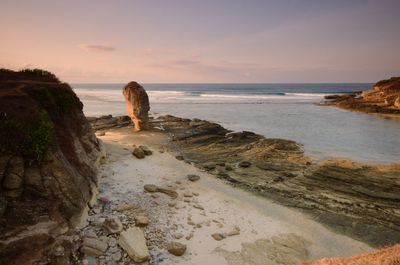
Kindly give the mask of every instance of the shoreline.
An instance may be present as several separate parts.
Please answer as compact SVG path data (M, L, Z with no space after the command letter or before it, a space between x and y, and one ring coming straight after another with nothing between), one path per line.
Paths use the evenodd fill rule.
M131 127L109 129L104 135L98 136L105 144L107 151L106 163L102 167L98 198L107 198L110 202L105 211L96 214L98 205L92 209L89 218L93 224L100 218L116 214L115 210L122 205L138 204L149 218L149 224L144 228L152 259L156 262L161 260L167 264L204 264L210 262L214 264L242 264L245 260L249 264L259 264L257 260L267 261L271 264L294 264L306 260L314 260L329 256L349 256L372 250L368 245L339 234L332 232L300 212L275 203L241 189L235 189L223 180L216 178L208 172L176 158L181 153L169 143L168 135L161 131L155 130L133 133ZM177 241L187 245L186 253L180 258L167 253L164 245L171 241ZM176 191L179 195L175 200L164 194L144 192L143 186L147 184L152 184ZM143 159L138 159L131 155L132 144L147 146L153 153ZM124 225L129 222L130 210L118 212ZM214 239L211 235L217 233L233 234L221 240ZM201 178L193 183L186 178L187 174L196 174ZM84 234L95 229L89 224ZM284 257L279 257L279 253L285 253ZM293 224L293 219L298 220Z
M273 140L271 147L261 145L259 149L251 146L258 141L265 141L263 137L250 132L238 133L232 133L234 140L224 140L224 136L229 132L217 124L201 120L182 119L168 115L157 119L152 119L153 126L170 137L169 145L182 155L185 161L227 182L233 187L237 187L266 198L279 204L298 209L334 231L351 236L375 246L383 246L390 244L397 243L396 239L399 232L387 224L399 221L395 214L380 216L367 206L378 199L377 209L383 208L385 212L396 208L399 199L394 195L385 195L385 190L395 183L395 179L391 180L392 176L400 171L400 165L396 164L384 165L361 164L346 160L338 160L316 161L306 157L295 142L279 139ZM219 156L224 156L223 150L215 147L219 144L229 151L231 147L229 141L234 145L234 149L240 156L248 148L256 150L250 157L256 155L266 148L273 148L270 154L264 154L272 158L272 162L264 166L260 164L264 159L253 161L254 165L248 168L237 167L237 162L233 163L229 162L229 158L225 159L233 169L229 170L218 165L219 161L214 161L210 164L209 160ZM365 193L361 190L363 186L368 187L382 174L388 178L382 185L373 187L373 191L376 195ZM360 186L360 191L345 187L350 185ZM337 176L342 171L352 177ZM356 178L358 182L352 183L351 178ZM384 198L392 196L393 202ZM363 172L359 172L359 168L367 168ZM124 126L117 122L115 126L119 127ZM328 179L321 179L326 174ZM364 176L368 176L366 180L362 180ZM333 189L332 185L340 185ZM259 181L267 182L262 185ZM122 118L113 118L118 121ZM316 190L322 191L320 195Z

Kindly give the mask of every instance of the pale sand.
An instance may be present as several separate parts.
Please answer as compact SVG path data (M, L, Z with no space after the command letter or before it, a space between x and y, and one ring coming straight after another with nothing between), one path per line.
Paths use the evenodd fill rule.
M265 199L235 188L212 176L186 163L175 158L176 153L171 150L159 151L164 148L167 138L162 133L152 132L143 132L135 133L129 128L110 130L99 138L104 141L107 151L107 162L103 167L103 177L100 183L100 195L107 195L115 204L136 203L145 208L150 218L150 225L145 230L150 239L164 233L166 242L173 240L187 244L187 252L181 257L176 257L169 254L163 249L153 248L151 252L153 256L154 264L252 264L295 264L301 260L313 260L325 257L342 256L349 256L372 250L368 245L345 236L334 233L298 211L273 203ZM162 187L176 188L179 195L177 207L169 207L167 203L172 200L167 195L159 193L159 198L154 198L143 190L143 184L155 184ZM137 159L131 155L132 144L148 146L154 154L143 159ZM210 236L214 233L228 233L236 227L240 228L240 234L217 241ZM200 195L191 197L192 202L183 202L183 192L196 192ZM186 174L197 174L202 178L196 182L191 182L186 179ZM188 224L188 220L201 225L200 229ZM173 237L179 233L184 237L178 240ZM197 204L202 206L204 210L193 208ZM185 239L192 232L193 238ZM178 180L182 184L175 184Z

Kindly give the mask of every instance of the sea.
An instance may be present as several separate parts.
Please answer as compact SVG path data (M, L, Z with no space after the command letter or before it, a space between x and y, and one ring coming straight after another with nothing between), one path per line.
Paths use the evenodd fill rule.
M149 96L152 115L162 115L169 114L186 118L198 118L216 122L233 131L252 131L270 138L280 138L293 140L303 145L306 154L317 160L336 158L351 159L355 161L369 163L400 163L400 121L380 116L343 110L335 107L317 105L324 100L324 95L350 93L371 88L373 84L367 83L352 83L316 84L311 84L143 84ZM118 115L126 115L124 99L122 92L123 84L73 84L72 87L83 103L85 116Z

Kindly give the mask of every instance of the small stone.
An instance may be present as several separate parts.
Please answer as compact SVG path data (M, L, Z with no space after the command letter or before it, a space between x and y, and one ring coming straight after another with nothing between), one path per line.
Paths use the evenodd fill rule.
M149 224L149 220L147 216L142 215L138 215L136 216L135 217L135 222L137 226L147 226Z
M199 222L197 225L196 223L196 228L201 228L202 226Z
M188 175L187 176L188 180L192 181L193 182L198 181L200 178L200 176L194 174L190 174Z
M241 233L239 231L235 229L235 230L230 231L227 235L228 236L233 236L238 235Z
M239 162L238 166L243 168L247 168L251 166L253 164L251 162L247 161L242 161L240 162Z
M205 163L207 164L203 164L203 168L207 170L214 170L216 167L216 165L211 163Z
M193 207L197 209L204 210L204 209L201 205L197 204L194 204Z
M136 158L141 159L145 158L145 154L144 152L141 148L135 147L132 152L132 153Z
M194 226L196 224L192 221L188 221L187 224L190 225Z
M189 198L184 198L184 200L183 201L187 203L191 202L191 199Z
M83 242L82 246L80 251L89 256L93 256L96 257L101 255L106 251L108 246L107 245L106 243L102 241L97 238L86 237L83 241Z
M176 159L181 161L185 159L184 158L182 155L179 155L175 157Z
M200 193L196 192L191 193L195 196L199 196L199 194Z
M182 233L178 233L174 235L174 238L176 239L180 239L184 236L183 235Z
M234 170L233 169L230 165L226 165L225 168L225 170L230 171Z
M153 192L157 192L158 191L158 187L156 185L152 184L148 184L144 185L144 190L151 193Z
M170 242L167 246L167 251L176 256L182 256L185 252L187 247L185 246L187 245L177 242Z
M226 238L227 237L223 234L219 233L215 233L211 235L215 240L220 241Z
M187 240L191 240L189 239L193 238L194 234L192 233L189 234L189 235L184 238Z
M152 195L151 193L151 197L156 199L157 198L161 197L157 194L153 193Z
M152 155L152 151L146 146L139 146L139 147L143 152L145 156L149 156Z
M110 234L116 234L120 233L123 229L123 226L119 218L115 217L110 217L112 218L107 218L104 222L103 226L104 230Z
M182 183L183 182L179 181L174 182L179 185L182 184Z

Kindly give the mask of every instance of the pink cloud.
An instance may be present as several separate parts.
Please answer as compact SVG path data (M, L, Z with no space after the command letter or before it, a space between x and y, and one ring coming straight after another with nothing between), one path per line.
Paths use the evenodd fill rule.
M102 52L108 52L115 51L116 49L116 48L110 45L100 44L80 44L79 47L80 48L87 51Z

